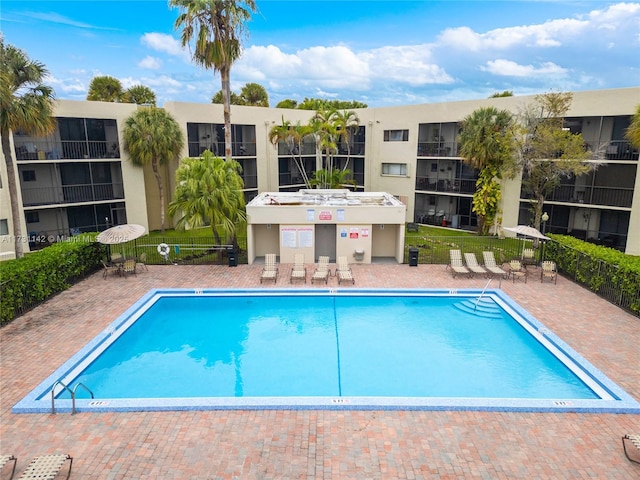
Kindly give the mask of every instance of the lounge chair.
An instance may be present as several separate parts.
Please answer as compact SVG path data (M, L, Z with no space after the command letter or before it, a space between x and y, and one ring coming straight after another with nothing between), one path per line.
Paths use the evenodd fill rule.
M345 256L338 256L338 264L336 270L336 275L338 279L340 285L343 281L350 282L355 285L355 280L353 276L351 268L348 266L347 257Z
M640 463L640 435L627 434L622 437L623 448L626 456L629 460L636 463ZM635 448L634 452L637 454L632 457L629 453L631 450L631 448L627 448L629 445Z
M510 274L514 283L516 279L524 279L526 284L527 278L527 272L523 264L518 260L511 260L509 264L510 268Z
M524 248L522 254L522 260L523 265L536 265L535 252L533 249L529 248Z
M487 276L488 272L486 269L478 264L476 256L474 253L464 253L465 262L467 267L472 273L472 275L477 274L482 274Z
M13 461L13 466L12 470L11 475L6 478L12 479L15 472L16 467L17 459L14 455L0 455L0 473L9 462Z
M461 250L455 249L450 251L450 263L447 267L447 269L451 269L452 274L454 278L459 274L463 274L472 277L472 272L466 267L463 264Z
M319 256L318 263L316 268L311 278L312 285L316 281L324 281L327 285L329 274L329 256Z
M543 261L541 271L541 284L545 279L557 283L557 270L556 263L552 261Z
M276 254L265 254L265 264L261 275L260 282L261 283L268 280L273 280L275 284L277 281L277 277L279 272L276 259Z
M291 272L290 279L290 283L293 283L294 280L298 280L302 279L306 284L306 268L304 264L304 254L294 254L294 263Z
M487 274L491 276L500 275L505 278L508 276L508 272L503 269L497 265L493 251L483 251L484 266L488 273Z
M61 454L53 455L46 455L33 458L31 462L18 478L18 480L36 479L41 480L51 480L57 477L65 462L69 459L69 466L67 476L67 480L69 477L71 472L73 459L70 455Z

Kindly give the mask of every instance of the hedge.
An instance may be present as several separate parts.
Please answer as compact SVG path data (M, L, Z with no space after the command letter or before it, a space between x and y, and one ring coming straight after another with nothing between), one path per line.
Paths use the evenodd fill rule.
M86 234L73 237L63 242L58 242L44 249L27 254L23 258L0 262L0 325L5 324L28 309L44 301L53 295L66 289L78 280L95 271L101 266L101 260L105 258L105 246L95 242L95 234Z
M576 282L585 286L595 293L629 311L636 315L640 315L640 256L628 255L614 249L589 243L570 236L549 234L553 241L548 243L545 247L545 258L556 262L559 271Z

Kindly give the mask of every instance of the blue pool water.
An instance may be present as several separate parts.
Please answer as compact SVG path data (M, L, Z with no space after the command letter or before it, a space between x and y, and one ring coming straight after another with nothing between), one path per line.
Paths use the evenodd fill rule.
M95 409L271 408L340 407L472 408L568 410L639 407L637 403L500 292L494 292L478 301L478 293L405 290L382 291L356 290L315 290L307 291L153 291L80 353L64 365L13 411L42 411L43 402L49 401L52 385L58 380L69 386L81 384L93 392L95 399L90 399L84 388L77 390L76 401L81 409ZM57 387L57 402L61 408L68 408L68 391Z

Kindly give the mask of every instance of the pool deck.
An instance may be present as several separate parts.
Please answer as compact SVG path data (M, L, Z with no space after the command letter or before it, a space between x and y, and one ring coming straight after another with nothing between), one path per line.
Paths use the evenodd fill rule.
M51 453L70 453L74 458L71 479L424 479L556 479L640 479L640 465L628 462L621 447L621 435L640 432L640 415L626 414L542 413L458 411L379 411L289 410L83 413L75 414L11 414L11 407L152 288L273 288L273 283L260 285L261 265L235 267L219 266L153 266L136 276L103 278L101 271L0 329L0 453L18 456L16 475L24 470L31 457ZM540 282L535 273L526 282L501 281L501 289L636 399L640 399L640 320L560 276L557 284ZM483 288L486 282L483 277L454 279L442 265L374 265L352 265L357 287L388 288ZM289 284L289 265L281 265L277 288L310 287L310 283ZM330 278L329 287L338 287L336 277ZM497 278L489 286L498 288Z

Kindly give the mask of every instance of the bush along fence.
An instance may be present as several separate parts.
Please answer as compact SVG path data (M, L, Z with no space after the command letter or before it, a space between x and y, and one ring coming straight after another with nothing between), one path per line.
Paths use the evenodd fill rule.
M545 248L545 258L555 261L561 274L584 286L599 296L640 318L640 257L626 255L614 249L599 246L578 240L572 237L559 235L553 235L553 240Z
M31 253L20 259L0 262L0 324L4 324L21 314L46 300L55 294L65 290L74 283L101 268L101 260L105 258L106 252L106 247L95 242L95 233L73 237L63 242L58 242L44 249Z

